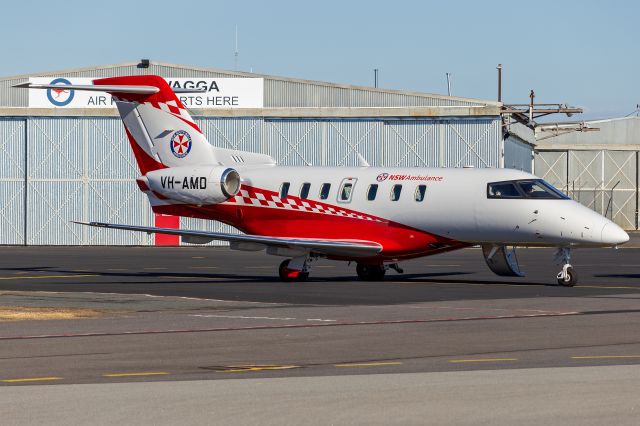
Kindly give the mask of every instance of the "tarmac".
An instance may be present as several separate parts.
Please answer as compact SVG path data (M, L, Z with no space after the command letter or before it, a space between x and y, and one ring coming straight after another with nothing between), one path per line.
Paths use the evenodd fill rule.
M389 272L384 282L363 282L355 280L355 265L320 260L305 283L282 283L276 278L280 258L213 247L0 247L0 410L9 424L58 423L70 424L145 423L296 424L425 424L538 424L543 423L584 424L636 424L640 407L640 280L639 250L635 235L628 248L575 250L572 262L581 280L575 288L556 286L552 249L520 249L520 266L528 275L523 278L499 278L489 271L478 248L404 262L404 274ZM31 320L16 320L15 313L23 311ZM52 311L68 319L45 319Z

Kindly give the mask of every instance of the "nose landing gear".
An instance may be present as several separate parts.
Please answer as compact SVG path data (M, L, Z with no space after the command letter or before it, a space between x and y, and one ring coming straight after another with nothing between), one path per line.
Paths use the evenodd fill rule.
M578 280L577 275L570 263L570 256L571 258L570 248L566 247L561 247L563 248L558 248L555 254L555 258L556 262L563 265L562 269L557 275L557 280L559 285L563 286L572 287L576 284Z

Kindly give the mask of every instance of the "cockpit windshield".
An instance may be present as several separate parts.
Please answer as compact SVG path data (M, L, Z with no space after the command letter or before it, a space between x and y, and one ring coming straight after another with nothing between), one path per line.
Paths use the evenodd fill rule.
M489 183L487 186L487 198L493 198L516 199L532 198L539 199L570 199L566 195L548 183L541 179L535 179L531 180L524 180L508 181Z

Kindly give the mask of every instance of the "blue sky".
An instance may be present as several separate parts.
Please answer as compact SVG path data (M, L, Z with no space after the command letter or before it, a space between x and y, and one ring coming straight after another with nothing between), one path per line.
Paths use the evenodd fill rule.
M640 53L638 48L640 13L640 2L612 0L508 2L500 1L315 1L149 1L121 0L49 2L28 0L2 4L3 24L0 28L0 76L130 61L145 57L153 60L197 66L234 69L234 26L239 28L239 69L259 73L372 86L374 68L380 69L380 87L446 94L446 72L452 73L452 93L457 96L496 99L496 64L503 63L503 95L506 102L527 103L529 89L535 89L538 102L567 103L585 108L584 118L623 116L633 111L640 102Z

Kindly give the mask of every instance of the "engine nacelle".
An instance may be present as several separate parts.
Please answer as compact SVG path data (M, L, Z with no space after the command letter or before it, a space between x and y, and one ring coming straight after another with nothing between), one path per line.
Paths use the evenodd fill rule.
M238 192L240 187L240 175L235 169L222 166L186 166L155 170L148 173L143 179L152 191L170 199L187 203L200 205L221 203L227 200Z

